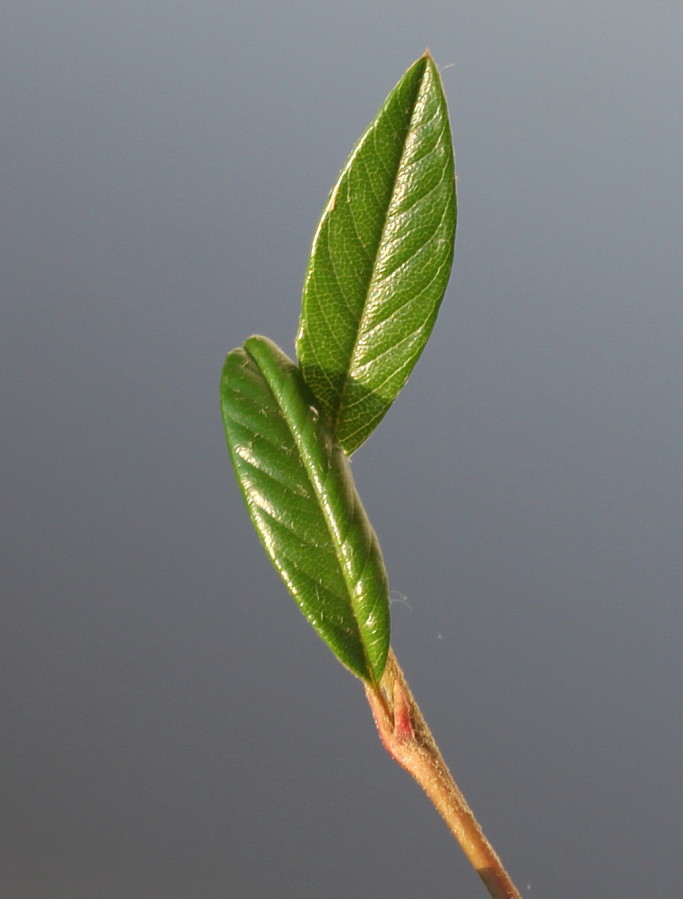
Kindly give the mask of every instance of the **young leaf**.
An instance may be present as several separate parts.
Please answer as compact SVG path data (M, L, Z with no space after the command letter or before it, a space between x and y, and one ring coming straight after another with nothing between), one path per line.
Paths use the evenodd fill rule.
M297 350L302 373L348 455L367 438L388 410L412 370L432 329L449 277L453 253L456 217L454 160L446 102L435 63L427 53L404 74L353 151L331 193L316 232L304 284Z
M368 683L378 683L385 666L389 644L389 608L387 579L377 538L367 518L353 482L347 458L319 412L312 395L293 362L270 340L256 335L228 355L222 375L221 396L225 430L232 461L250 516L265 548L305 617L346 667Z

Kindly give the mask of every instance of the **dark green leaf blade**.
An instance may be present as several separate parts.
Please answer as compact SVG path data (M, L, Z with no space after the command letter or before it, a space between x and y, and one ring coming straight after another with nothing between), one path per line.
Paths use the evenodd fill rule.
M455 173L450 127L443 89L433 59L426 53L405 73L350 156L330 196L315 235L304 284L302 308L297 339L297 354L302 373L346 452L351 454L369 435L384 416L412 370L432 330L449 277L453 254L456 218Z
M378 683L383 672L389 645L389 608L387 579L379 545L357 493L346 456L317 409L314 398L293 362L269 339L256 336L228 355L221 380L221 400L227 440L232 462L252 521L266 550L306 618L345 666L368 683Z

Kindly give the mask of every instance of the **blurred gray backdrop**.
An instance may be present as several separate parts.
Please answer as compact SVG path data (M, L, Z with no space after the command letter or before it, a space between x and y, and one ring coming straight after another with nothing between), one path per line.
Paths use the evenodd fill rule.
M0 895L5 899L345 899L349 897L484 897L483 888L418 787L380 749L359 683L337 663L299 614L261 550L230 472L216 391L224 354L253 332L264 332L292 352L308 246L326 195L350 149L404 69L428 46L442 70L455 133L460 213L454 272L432 340L402 396L353 464L359 488L380 538L394 593L394 646L453 771L515 879L529 899L662 896L680 893L683 808L682 603L683 322L681 45L683 6L678 2L365 2L40 2L6 2L0 11L2 451L2 794Z

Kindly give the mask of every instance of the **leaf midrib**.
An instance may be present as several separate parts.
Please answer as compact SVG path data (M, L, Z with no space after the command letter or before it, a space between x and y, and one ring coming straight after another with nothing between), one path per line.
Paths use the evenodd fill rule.
M351 586L351 573L347 567L342 549L343 539L340 532L341 543L337 538L336 530L333 526L334 517L325 498L327 492L323 482L314 477L317 467L311 455L307 450L305 439L291 421L287 411L287 402L274 387L267 373L261 369L265 380L297 449L316 499L316 505L321 511L335 551L334 555L341 572L348 595L350 608L356 627L366 669L370 677L374 679L374 666L368 654L363 630L356 607L356 595ZM308 415L304 421L309 428L315 424ZM260 368L258 361L249 353L256 365ZM316 412L322 415L316 404ZM367 557L362 564L367 565Z
M428 69L426 63L413 99L410 120L403 139L402 150L394 173L390 197L384 212L381 231L375 249L371 273L368 280L363 306L363 313L357 319L353 344L349 353L338 394L339 398L334 419L334 427L337 432L342 416L342 412L347 408L345 401L351 376L351 364L355 356L367 307L367 300L376 281L377 264L379 255L379 249L383 244L393 200L396 192L396 186L406 154L408 142L407 137L410 133L415 116L415 112ZM376 133L377 125L365 136L369 138ZM366 144L364 140L357 150Z

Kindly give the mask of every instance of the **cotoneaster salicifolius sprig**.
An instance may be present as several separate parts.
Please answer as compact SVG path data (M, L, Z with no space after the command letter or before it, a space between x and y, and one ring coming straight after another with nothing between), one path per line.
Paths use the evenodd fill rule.
M495 899L520 899L519 894L484 835L445 764L390 648L389 587L379 542L365 512L350 471L348 457L369 437L391 406L421 354L434 325L451 270L456 222L454 157L446 101L437 68L427 52L404 73L353 150L331 192L316 230L304 283L295 362L266 337L253 336L227 356L221 380L221 402L229 453L249 514L264 547L302 613L344 666L361 679L382 741L391 756L413 775L437 808Z

